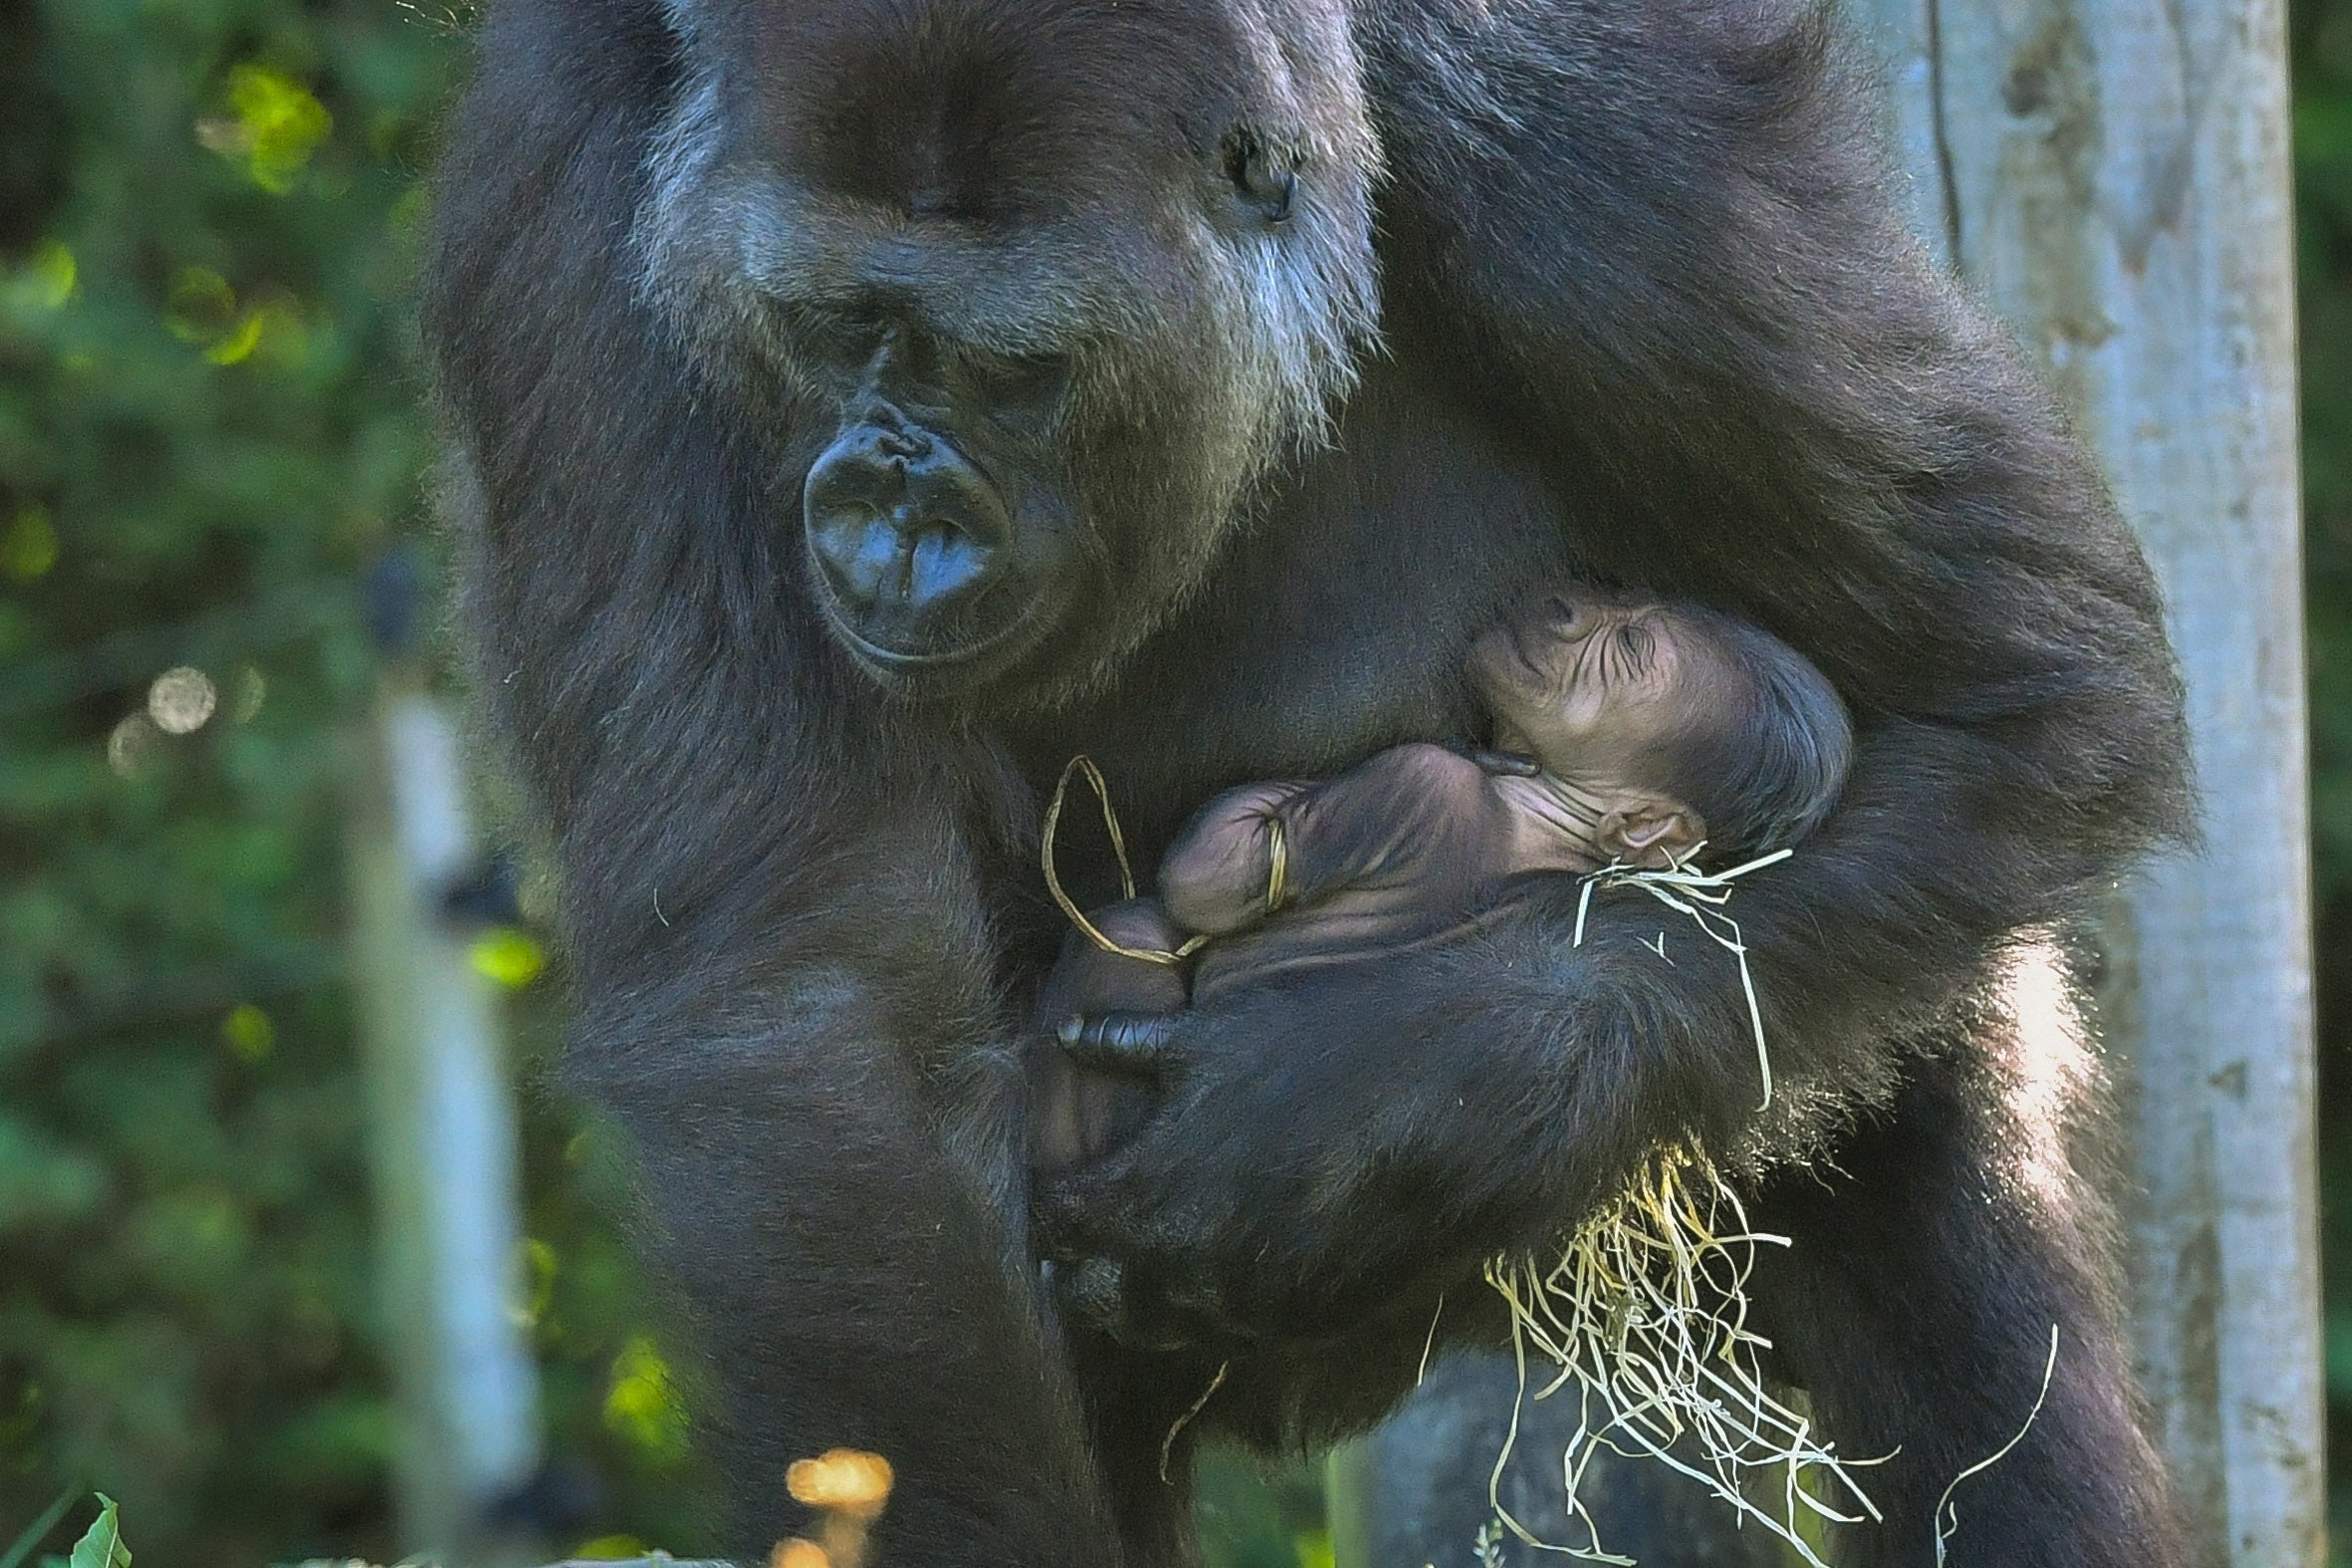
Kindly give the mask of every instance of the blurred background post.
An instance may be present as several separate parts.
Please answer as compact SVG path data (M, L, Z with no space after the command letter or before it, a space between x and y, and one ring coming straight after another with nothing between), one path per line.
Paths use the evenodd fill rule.
M2286 16L2282 0L2014 0L2000 5L1875 0L1896 63L1897 111L1923 234L1960 275L1986 295L2042 362L2107 470L2161 577L2185 673L2208 840L2200 853L2167 856L2125 891L2108 917L2100 999L2111 1068L2125 1090L2126 1217L2137 1357L2204 1564L2311 1568L2325 1551L2301 526Z
M428 686L414 639L424 586L412 552L393 552L376 564L367 597L384 666L355 774L350 836L354 957L367 1055L380 1247L396 1405L395 1475L402 1543L470 1568L536 1561L543 1553L527 1531L504 1527L499 1505L528 1486L538 1457L536 1375L523 1329L516 1137L497 995L492 980L476 970L474 942L482 926L514 914L475 906L498 899L500 880L474 841L458 725Z

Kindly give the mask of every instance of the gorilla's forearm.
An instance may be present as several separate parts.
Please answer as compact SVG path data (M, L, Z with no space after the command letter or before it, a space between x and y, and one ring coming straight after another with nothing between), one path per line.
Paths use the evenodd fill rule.
M836 978L769 998L790 1022L761 1033L590 1015L566 1075L633 1134L649 1260L682 1303L718 1400L695 1403L697 1441L730 1479L734 1509L714 1541L743 1563L761 1562L778 1539L812 1530L781 1484L789 1463L847 1445L890 1458L898 1481L876 1540L953 1542L923 1563L1062 1562L1074 1568L1121 1561L1068 1370L997 1243L1005 1222L946 1142L882 1036L872 1000L844 991ZM672 1052L656 1059L642 1048L648 1037L666 1040Z
M1451 330L1433 366L1521 431L1564 488L1596 497L1590 546L1605 567L1685 589L1778 633L1832 674L1857 713L1861 750L1842 810L1795 858L1734 897L1787 1081L1849 1099L1885 1079L1888 1042L1967 980L2015 929L2073 915L2137 853L2186 822L2181 696L2150 572L2091 466L1999 331L1938 278L1900 226L1881 155L1823 8L1672 4L1475 8L1434 0L1396 7L1375 36L1390 107L1393 331ZM1638 894L1622 915L1604 910L1591 962L1630 988L1623 1027L1659 1033L1658 1054L1680 1075L1715 1059L1721 1071L1684 1084L1694 1113L1714 1121L1755 1100L1754 1077L1707 965L1625 981L1646 962L1616 930L1656 925ZM1537 211L1577 245L1465 244L1500 214ZM1652 66L1640 95L1628 94L1621 61L1630 51Z

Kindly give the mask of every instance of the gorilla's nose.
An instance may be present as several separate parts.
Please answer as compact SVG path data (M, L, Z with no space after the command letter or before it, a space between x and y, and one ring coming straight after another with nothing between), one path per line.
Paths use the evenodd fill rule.
M994 487L950 442L915 425L875 422L846 430L811 468L804 487L804 525L811 552L837 604L861 639L889 652L914 655L953 653L986 634L974 614L990 583L1000 573L1010 535L1010 519Z

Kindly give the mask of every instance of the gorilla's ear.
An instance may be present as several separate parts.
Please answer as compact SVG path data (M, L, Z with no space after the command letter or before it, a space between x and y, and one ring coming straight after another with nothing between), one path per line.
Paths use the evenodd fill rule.
M1626 865L1669 870L1685 861L1705 839L1705 823L1687 804L1664 797L1639 797L1611 808L1601 819L1596 836L1601 851Z

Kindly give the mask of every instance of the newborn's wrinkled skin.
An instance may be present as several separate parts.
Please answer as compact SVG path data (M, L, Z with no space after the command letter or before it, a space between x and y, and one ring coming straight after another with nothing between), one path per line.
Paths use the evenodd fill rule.
M1107 951L1074 930L1035 1007L1042 1034L1077 1016L1165 1013L1295 968L1359 962L1450 935L1477 919L1505 879L1530 872L1590 872L1612 862L1663 867L1691 853L1706 836L1699 814L1664 788L1667 743L1698 728L1736 722L1740 692L1707 631L1672 607L1560 593L1482 636L1470 655L1470 678L1493 717L1495 749L1467 754L1424 742L1388 748L1332 780L1254 782L1219 794L1175 841L1161 867L1161 898L1113 905L1089 917L1119 945L1172 952L1190 931L1217 937L1183 970ZM1031 1056L1033 1163L1053 1170L1110 1149L1143 1113L1140 1082L1077 1069L1049 1045ZM1278 908L1290 916L1262 933L1251 930Z
M1733 723L1740 716L1736 683L1704 629L1670 607L1557 594L1484 636L1471 653L1470 677L1493 716L1495 749L1467 755L1431 743L1394 746L1330 781L1247 784L1217 797L1175 842L1162 867L1161 895L1176 927L1221 937L1201 954L1192 977L1196 997L1297 964L1351 962L1447 934L1474 918L1504 879L1529 872L1590 872L1610 862L1664 867L1691 853L1706 836L1704 821L1668 787L1667 743L1698 728ZM1281 905L1295 915L1264 936L1239 936L1271 913L1276 835L1282 840Z

